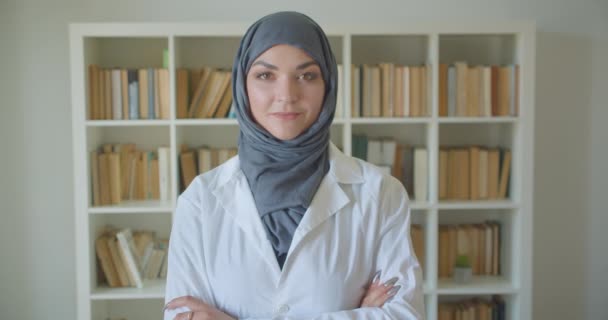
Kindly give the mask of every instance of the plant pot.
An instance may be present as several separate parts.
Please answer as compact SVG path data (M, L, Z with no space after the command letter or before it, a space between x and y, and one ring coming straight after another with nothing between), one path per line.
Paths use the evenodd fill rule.
M455 268L454 269L453 278L454 282L459 283L470 283L472 278L472 268L461 268L457 267Z

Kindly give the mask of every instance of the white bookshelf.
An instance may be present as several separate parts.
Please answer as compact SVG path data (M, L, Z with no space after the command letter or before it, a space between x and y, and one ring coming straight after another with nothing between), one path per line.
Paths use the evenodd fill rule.
M531 319L532 248L533 154L535 25L529 22L417 22L388 25L341 25L325 27L338 61L341 65L387 62L406 64L429 64L433 72L429 84L429 116L413 118L350 118L350 107L344 109L344 117L335 119L331 132L331 140L347 154L352 154L352 135L364 133L370 137L393 137L399 142L427 147L429 157L429 191L427 200L415 200L411 203L413 222L424 226L426 252L424 289L427 319L436 320L439 302L474 296L503 295L507 304L507 319ZM101 320L107 317L126 317L130 320L161 318L164 292L164 280L145 281L144 288L107 288L97 284L94 245L97 228L109 223L120 226L155 230L159 235L168 237L175 203L179 190L178 147L184 143L191 146L236 147L238 124L235 119L176 119L175 102L175 69L181 67L200 67L204 65L230 68L240 38L248 24L167 23L70 24L70 50L72 94L74 182L76 240L77 318ZM169 201L131 201L112 206L92 207L90 197L89 151L103 143L128 143L135 143L140 150L154 150L161 145L171 147L171 195ZM169 50L170 93L171 111L169 120L87 120L87 65L95 63L105 67L162 67L162 50ZM438 117L438 63L451 63L457 60L487 64L516 63L520 65L519 97L520 111L517 117L452 118ZM509 199L494 201L438 201L438 162L439 146L478 144L511 148L513 154ZM476 277L471 284L458 285L446 279L437 279L438 225L444 223L470 223L488 219L499 220L503 227L501 277ZM343 101L345 106L350 106L350 81L345 81ZM344 79L350 79L350 68L344 68Z

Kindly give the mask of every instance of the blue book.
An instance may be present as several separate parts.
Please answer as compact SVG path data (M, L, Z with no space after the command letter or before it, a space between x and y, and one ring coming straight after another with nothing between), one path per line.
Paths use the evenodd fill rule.
M155 112L155 88L154 69L152 68L148 68L148 118L151 119L156 119Z
M129 106L129 119L139 119L139 110L138 108L139 104L139 100L138 70L128 70L128 84Z

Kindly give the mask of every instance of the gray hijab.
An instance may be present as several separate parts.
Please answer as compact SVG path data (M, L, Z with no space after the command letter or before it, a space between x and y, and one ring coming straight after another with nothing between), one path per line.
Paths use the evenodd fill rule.
M233 99L240 130L238 145L240 166L246 177L268 238L272 245L280 267L282 268L290 246L293 235L329 167L329 131L334 116L337 93L337 64L324 31L308 16L295 12L279 12L265 16L250 26L241 40L234 62L232 73ZM274 137L266 130L254 122L250 112L246 84L246 76L256 58L268 49L279 44L285 44L300 48L316 61L320 67L325 84L325 95L322 109L316 122L308 129L292 140L280 140Z

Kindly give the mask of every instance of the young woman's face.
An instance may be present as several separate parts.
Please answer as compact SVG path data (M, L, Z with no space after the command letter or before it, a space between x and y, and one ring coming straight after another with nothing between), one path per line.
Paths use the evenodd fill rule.
M321 110L325 91L325 86L320 67L316 62L301 49L287 45L276 45L263 53L254 61L247 76L246 83L250 107L254 120L276 138L282 140L290 140L295 138L311 126L316 120Z

